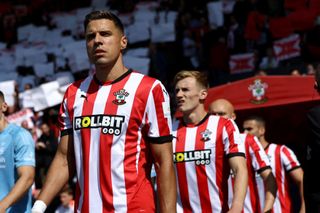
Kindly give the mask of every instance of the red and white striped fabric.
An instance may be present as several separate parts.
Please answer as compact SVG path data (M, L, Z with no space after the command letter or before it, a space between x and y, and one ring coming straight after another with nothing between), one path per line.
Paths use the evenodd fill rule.
M229 63L230 73L233 74L248 72L252 71L255 67L254 62L254 54L252 53L245 53L241 54L231 55L230 58Z
M177 177L178 194L177 201L177 212L226 212L228 209L228 179L230 170L228 158L235 156L245 156L244 146L241 140L237 126L233 121L212 115L207 115L197 126L186 126L183 122L178 120L173 123L173 133L174 137L173 142L174 159Z
M274 42L273 47L276 57L278 61L289 59L295 57L300 56L300 38L298 34L293 34L285 38L278 40Z
M260 206L260 202L258 190L256 180L256 174L258 174L266 169L271 169L270 164L268 157L258 139L258 138L250 134L242 133L241 138L244 142L245 146L247 163L248 175L248 184L247 193L245 199L244 207L243 212L246 213L257 213L262 212L264 206ZM229 206L231 206L232 198L232 181L230 177L229 184Z
M148 144L149 142L158 143L172 141L169 97L162 84L157 80L130 70L115 81L102 84L93 76L89 76L85 80L74 83L67 90L60 111L59 121L61 128L62 134L73 134L78 182L75 203L76 212L85 212L100 213L109 212L154 212L154 203L153 188L150 183L151 155Z
M297 158L292 150L290 150L287 146L274 144L270 143L265 150L270 160L270 164L272 169L273 175L275 176L278 189L277 194L273 208L273 212L278 213L291 213L293 210L292 204L289 187L289 181L288 172L300 167L300 163L298 162ZM263 181L261 177L257 177L257 183L259 189L264 189ZM259 194L261 201L261 205L264 206L264 190L259 190Z

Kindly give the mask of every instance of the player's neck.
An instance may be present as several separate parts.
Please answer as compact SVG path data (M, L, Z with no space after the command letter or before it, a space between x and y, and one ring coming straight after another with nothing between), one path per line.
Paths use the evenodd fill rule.
M186 124L195 125L196 125L202 121L207 114L207 112L203 109L205 108L201 109L201 108L197 110L195 110L192 112L184 115L183 118L183 119Z
M0 132L1 132L7 127L8 123L4 115L3 115L1 116L0 117Z
M96 78L101 82L106 82L115 80L121 76L126 72L129 70L125 67L124 66L117 68L108 69L108 67L103 67L99 66L101 67L97 67L96 72Z
M262 138L259 138L259 140L263 148L266 149L266 148L269 144L270 143L266 141L264 137L260 137Z
M128 71L128 67L127 69L122 62L123 61L119 58L114 64L107 64L95 65L96 71L96 78L101 82L106 82L115 80L121 76L126 72Z

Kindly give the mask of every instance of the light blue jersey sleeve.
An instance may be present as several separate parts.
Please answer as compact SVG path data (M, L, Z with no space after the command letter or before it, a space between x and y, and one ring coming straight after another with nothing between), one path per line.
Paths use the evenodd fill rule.
M17 132L15 140L14 155L15 160L14 158L15 167L17 168L21 166L34 166L35 168L35 143L31 135L27 130L20 128Z

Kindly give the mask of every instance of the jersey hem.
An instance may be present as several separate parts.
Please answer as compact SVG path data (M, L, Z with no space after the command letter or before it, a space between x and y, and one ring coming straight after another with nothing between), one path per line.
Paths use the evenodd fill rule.
M173 138L173 136L171 135L167 135L169 136L154 137L150 137L147 139L151 142L149 143L159 144L168 143L172 142Z
M268 169L271 169L271 166L265 166L265 167L259 169L258 168L257 173L261 174L260 173Z
M296 169L301 168L301 166L296 166L287 171L288 172L290 172Z
M67 135L71 135L73 130L71 129L64 129L66 130L62 130L60 134L61 137Z
M241 152L236 152L238 153L233 153L227 154L227 158L236 157L236 156L240 156L245 158L245 154Z

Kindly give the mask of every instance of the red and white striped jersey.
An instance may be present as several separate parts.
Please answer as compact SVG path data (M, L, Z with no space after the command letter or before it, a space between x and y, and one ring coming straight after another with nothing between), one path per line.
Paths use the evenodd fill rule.
M141 211L148 212L154 212L154 194L150 179L150 174L152 158L148 143L160 143L172 141L171 128L171 121L169 97L163 85L155 79L130 70L122 76L114 81L101 84L94 76L90 76L83 80L73 83L67 90L60 110L59 121L61 128L61 134L73 134L77 176L78 180L75 203L76 212L137 212Z
M177 212L225 212L229 209L228 204L228 179L230 172L230 167L227 159L234 156L245 156L244 144L242 143L237 126L232 120L228 120L218 116L208 115L197 125L185 125L183 121L176 120L173 124L173 133L174 137L173 142L174 159L177 177L178 194L177 201Z
M273 212L278 213L291 213L293 210L292 204L289 187L289 180L288 173L295 169L300 168L300 164L297 159L293 151L288 148L287 146L283 145L274 144L270 143L265 149L269 159L273 174L275 176L278 190L277 189L277 194L273 208ZM265 190L259 190L260 201L262 206L264 205L265 196L264 193ZM257 183L259 189L264 189L264 185L261 177L257 176Z
M259 138L249 134L243 133L239 135L244 142L246 154L248 174L248 184L247 193L245 199L244 207L243 212L248 213L257 213L262 212L263 208L260 204L259 195L256 180L256 174L258 174L266 169L271 169L270 164L268 157L258 139ZM232 181L230 177L229 184L229 206L231 206L233 192L232 188Z

